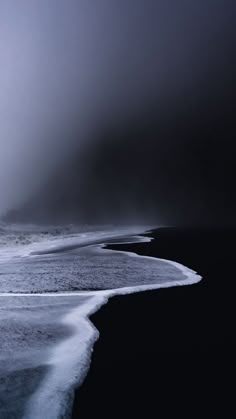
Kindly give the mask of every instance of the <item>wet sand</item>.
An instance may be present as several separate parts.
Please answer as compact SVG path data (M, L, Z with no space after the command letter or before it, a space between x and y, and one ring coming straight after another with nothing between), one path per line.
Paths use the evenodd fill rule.
M91 318L100 333L100 338L95 345L91 368L82 387L76 391L73 413L73 418L106 418L135 417L158 418L181 417L210 417L217 413L224 417L233 417L235 413L234 392L234 384L236 369L235 294L235 231L227 229L178 229L171 228L158 230L149 235L156 238L150 243L112 246L113 249L120 249L177 261L198 272L204 279L195 285L150 291L132 295L115 297Z

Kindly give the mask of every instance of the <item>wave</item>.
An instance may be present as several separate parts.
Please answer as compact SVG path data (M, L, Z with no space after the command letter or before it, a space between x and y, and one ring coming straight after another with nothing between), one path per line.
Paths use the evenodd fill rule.
M51 348L43 364L49 367L41 383L28 401L25 410L25 419L39 419L44 418L56 419L60 417L70 417L73 400L74 388L81 385L89 369L94 344L99 336L99 332L88 318L111 298L117 295L124 295L149 290L194 284L200 281L201 277L190 269L176 262L145 256L141 256L131 252L109 250L105 248L107 243L132 243L151 240L151 238L134 234L133 237L126 229L126 236L122 230L116 231L94 233L83 236L70 237L66 240L62 237L53 243L49 241L34 245L34 252L32 256L32 245L22 254L27 255L27 260L44 257L52 258L59 253L60 259L67 253L76 252L86 248L94 255L103 256L107 262L112 257L122 257L121 262L128 260L127 266L132 268L137 262L150 268L150 265L161 270L164 280L157 277L155 281L143 283L139 277L139 283L134 285L130 279L127 270L126 286L116 286L120 281L113 281L111 289L74 291L68 290L62 292L24 293L15 292L8 293L4 292L0 293L0 297L22 298L24 301L37 298L43 299L44 303L48 298L52 305L52 300L65 302L65 299L78 298L78 302L71 309L66 311L61 320L61 325L70 329L70 334L61 340ZM174 272L171 277L170 272ZM111 271L107 274L112 275Z
M195 284L201 280L201 277L188 268L176 262L168 261L171 264L180 269L187 279L180 281L168 282L161 284L145 285L133 287L128 287L112 290L92 292L87 292L86 295L91 295L91 299L82 306L74 309L64 317L63 323L73 327L74 331L73 335L59 345L52 351L49 362L52 368L45 380L31 399L28 405L24 419L39 419L43 418L57 419L60 417L66 418L70 417L73 401L74 389L82 384L88 372L91 361L91 357L94 344L99 337L99 333L89 319L90 316L100 309L102 305L106 304L111 297L119 295L125 295L150 290L154 290L171 287ZM149 257L134 255L136 257L147 258ZM62 297L70 294L61 294Z

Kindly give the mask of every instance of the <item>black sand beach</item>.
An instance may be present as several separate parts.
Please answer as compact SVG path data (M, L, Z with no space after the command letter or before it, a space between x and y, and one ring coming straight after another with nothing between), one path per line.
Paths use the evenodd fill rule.
M235 405L234 401L236 369L235 295L235 231L227 229L188 229L162 228L149 235L156 238L150 243L143 243L132 245L113 246L113 248L132 251L143 254L177 261L198 272L204 278L199 284L188 286L165 289L114 298L90 319L100 331L100 337L95 346L90 370L81 388L76 391L73 418L128 418L139 417L154 418L211 417L216 414L226 418L235 417Z

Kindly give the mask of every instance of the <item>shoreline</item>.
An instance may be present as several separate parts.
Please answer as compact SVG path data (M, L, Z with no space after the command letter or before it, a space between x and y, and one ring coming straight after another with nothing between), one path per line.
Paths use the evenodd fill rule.
M44 363L50 366L50 370L45 375L40 385L27 402L25 408L24 418L40 418L44 416L57 417L61 416L66 417L70 416L73 400L73 395L75 386L81 385L89 370L92 348L100 333L90 320L91 316L98 311L111 297L136 293L143 291L197 283L201 278L193 271L178 263L125 251L109 250L107 243L118 246L126 245L131 246L138 243L149 243L152 239L145 237L145 231L142 236L119 237L100 244L93 244L90 248L93 256L97 254L105 254L105 258L115 254L127 259L127 266L135 266L136 260L144 259L140 263L148 266L147 275L141 276L141 283L137 286L135 281L126 286L120 288L104 289L100 291L82 291L74 292L22 293L0 293L1 297L7 297L17 301L26 297L29 305L42 299L51 301L52 307L54 299L72 301L78 302L75 307L66 311L61 319L60 324L68 330L68 336L57 344L52 346ZM167 265L167 277L164 269L161 278L163 282L158 282L158 275L151 273L157 263ZM128 273L123 270L125 279ZM120 278L116 285L121 285ZM150 284L145 286L149 278ZM20 309L25 307L19 304ZM139 267L137 275L141 272ZM116 269L120 268L119 262ZM39 304L40 308L45 304Z
M156 289L189 284L198 282L201 278L193 271L175 262L160 259L125 251L119 251L108 249L107 243L114 245L130 245L148 242L152 239L145 237L145 231L143 235L125 236L120 236L115 239L110 239L101 244L93 243L86 252L91 252L92 257L97 254L104 255L106 259L113 255L119 256L118 260L126 260L127 266L135 266L136 260L142 259L141 265L148 265L147 275L144 271L141 283L135 281L120 288L104 289L99 291L91 290L74 292L21 293L1 293L2 297L6 297L22 299L27 298L30 304L36 299L48 299L52 302L56 299L64 301L64 299L78 301L74 308L65 312L60 322L61 326L71 331L66 338L51 348L44 364L51 366L37 389L27 402L24 411L24 418L30 418L52 417L69 417L72 409L74 388L82 384L89 370L93 346L99 335L98 331L89 318L100 309L111 297L142 292L148 289ZM167 265L167 277L164 270L161 277L164 282L157 282L158 275L152 274L152 280L149 285L146 285L153 269L163 263ZM142 271L140 265L137 274L138 276ZM116 284L121 286L121 277ZM128 274L123 270L125 279ZM116 269L121 268L118 262ZM157 266L156 262L161 262Z
M173 260L197 271L204 278L201 282L190 287L177 287L114 297L94 315L90 319L100 333L100 337L95 346L90 369L82 386L76 390L72 419L89 418L97 415L103 417L120 417L124 411L130 416L142 413L151 417L178 414L189 416L189 407L193 404L200 415L204 402L210 410L216 405L219 410L219 401L225 402L231 390L224 384L235 372L235 363L233 355L236 346L232 325L233 321L229 311L234 285L232 280L223 288L222 269L226 276L232 274L232 261L235 232L228 230L187 230L162 228L150 233L155 239L148 243L113 245L107 247L116 250L131 251L144 255ZM210 389L219 400L214 404L209 393ZM222 267L219 261L227 255L227 266ZM226 410L231 403L227 400ZM168 400L173 399L173 406ZM186 397L183 402L183 393ZM219 265L217 269L216 260Z

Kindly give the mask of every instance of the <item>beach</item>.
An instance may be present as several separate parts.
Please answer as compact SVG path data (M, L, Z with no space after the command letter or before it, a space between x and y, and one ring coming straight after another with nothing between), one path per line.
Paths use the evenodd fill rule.
M114 296L176 286L182 286L199 282L202 277L180 264L130 252L113 250L107 247L146 243L150 243L153 237L146 237L146 233L151 228L142 226L103 228L86 231L74 228L68 230L62 227L45 235L44 229L33 226L11 226L3 224L1 238L0 277L1 352L0 361L0 417L8 419L21 417L25 419L70 417L73 405L75 387L81 386L89 370L94 345L100 334L89 318Z
M72 418L113 417L186 417L207 417L217 413L224 417L232 417L234 410L234 383L236 369L235 354L236 345L235 332L235 257L234 253L235 241L235 231L228 229L162 228L149 233L155 239L149 243L113 245L111 249L130 251L145 255L176 261L196 271L204 278L198 284L168 288L111 298L105 306L90 318L100 333L100 337L95 345L90 370L82 386L76 390Z

